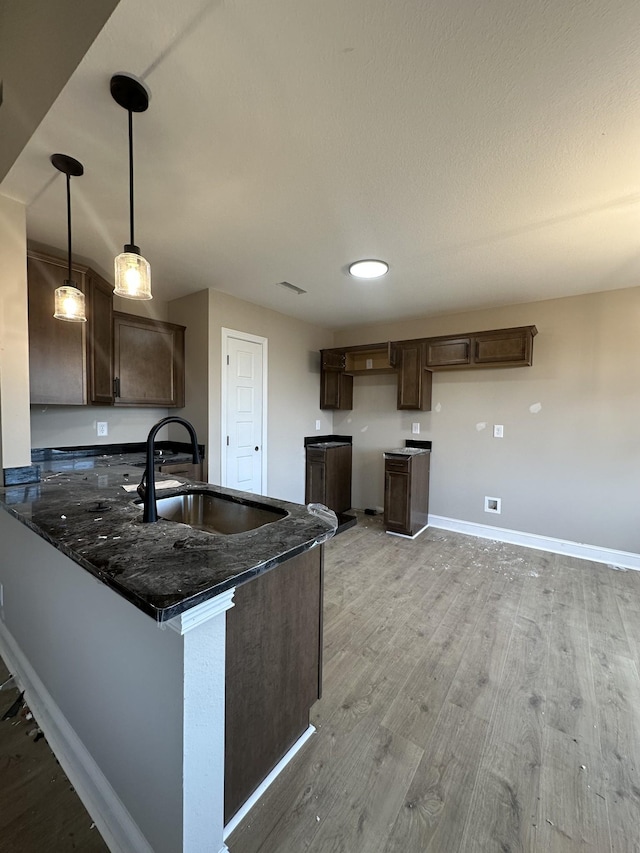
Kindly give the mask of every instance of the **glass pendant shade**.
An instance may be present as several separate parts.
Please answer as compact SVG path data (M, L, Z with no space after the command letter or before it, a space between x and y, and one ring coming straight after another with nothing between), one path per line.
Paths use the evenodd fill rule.
M115 258L115 284L114 293L119 296L130 299L145 300L152 300L151 285L151 276L150 265L146 259L134 251L127 251L131 248L125 245L125 251Z
M75 286L73 282L66 281L64 285L55 289L55 310L54 317L57 319L74 322L87 322L85 310L85 295Z

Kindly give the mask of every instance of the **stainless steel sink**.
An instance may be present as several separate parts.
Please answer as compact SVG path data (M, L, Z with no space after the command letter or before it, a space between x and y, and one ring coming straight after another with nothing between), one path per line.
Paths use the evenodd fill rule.
M166 520L188 524L192 527L213 533L226 535L244 532L255 529L278 520L288 515L287 511L263 504L248 502L237 502L220 494L204 491L156 498L158 517Z

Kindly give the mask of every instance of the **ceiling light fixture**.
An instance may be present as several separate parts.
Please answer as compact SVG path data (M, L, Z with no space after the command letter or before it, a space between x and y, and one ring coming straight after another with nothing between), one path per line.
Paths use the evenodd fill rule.
M149 96L145 87L134 77L124 74L113 75L110 82L111 94L115 101L128 112L129 161L130 242L124 246L124 251L115 258L115 294L127 298L141 300L148 300L152 298L151 289L151 275L149 262L140 254L140 248L134 242L134 189L133 166L133 131L132 112L145 112L149 103Z
M389 269L389 265L384 261L372 259L363 259L350 264L349 269L349 273L353 276L358 278L369 279L377 278L385 275Z
M70 176L83 176L84 168L80 162L67 155L57 153L50 156L50 160L54 167L66 175L67 213L68 259L68 276L63 285L55 290L55 303L54 318L74 322L86 322L85 301L85 294L77 288L76 284L72 279L72 249Z

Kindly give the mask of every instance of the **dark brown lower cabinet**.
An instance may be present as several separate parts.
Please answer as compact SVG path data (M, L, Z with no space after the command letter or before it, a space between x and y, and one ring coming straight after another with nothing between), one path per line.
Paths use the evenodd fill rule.
M305 503L321 503L328 507L338 514L347 512L351 506L352 468L352 444L343 444L336 446L326 446L309 444L306 450L306 468Z
M426 451L411 455L389 452L385 453L384 523L386 531L412 537L428 524L430 452Z
M236 588L234 605L227 613L226 678L225 795L224 819L226 824L309 726L309 710L321 693L323 550L321 545Z

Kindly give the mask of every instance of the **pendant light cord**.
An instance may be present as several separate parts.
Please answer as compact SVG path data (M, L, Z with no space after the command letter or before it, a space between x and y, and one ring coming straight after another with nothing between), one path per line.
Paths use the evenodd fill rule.
M130 241L131 245L135 245L134 232L134 182L133 159L133 128L132 111L128 109L128 122L129 144L129 170L130 192Z
M70 176L67 172L66 176L67 206L68 253L68 281L70 285L72 281L72 247L71 224L71 207L70 184Z

